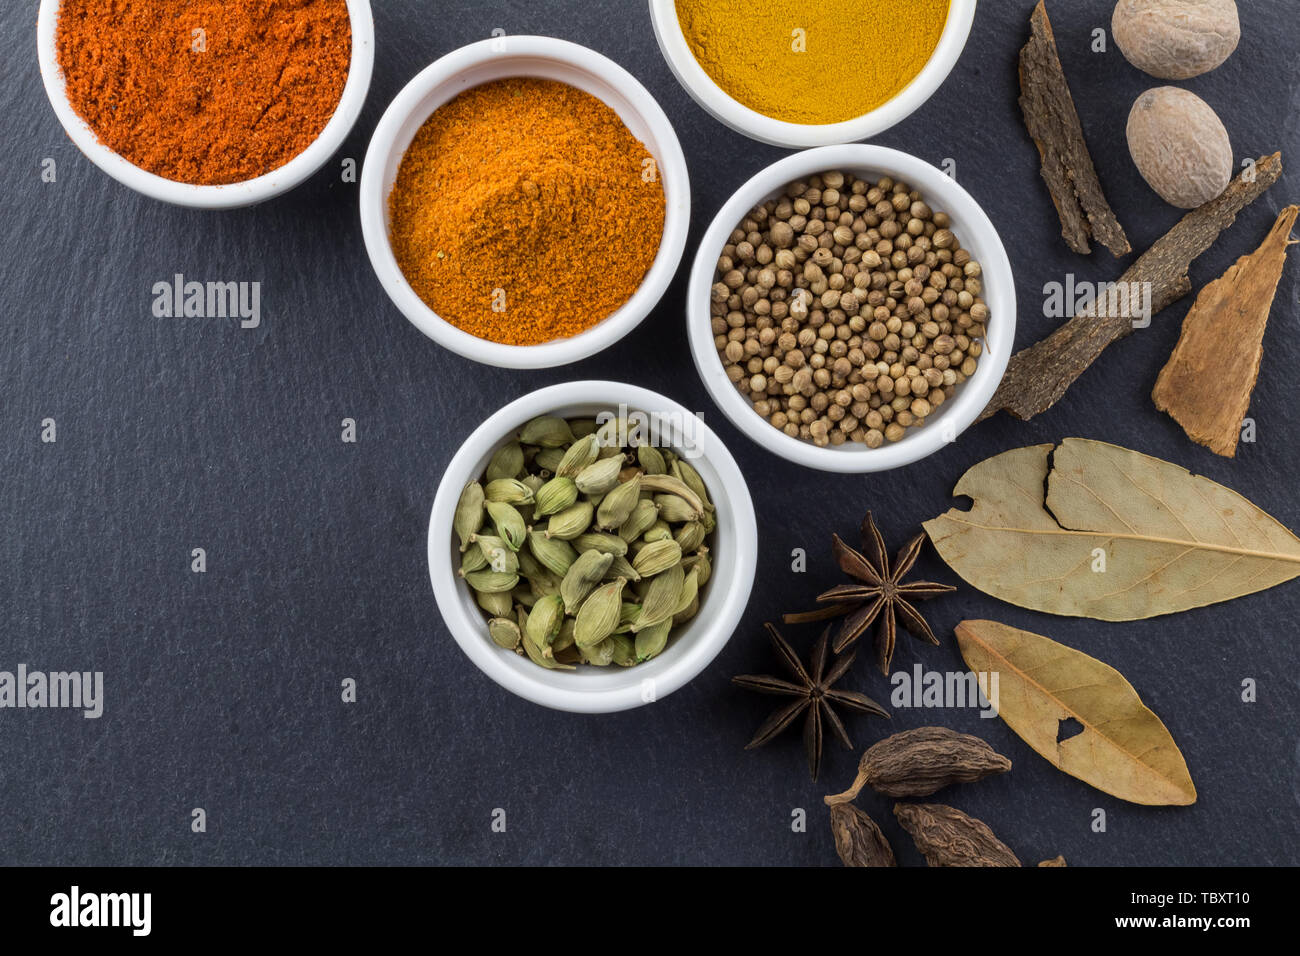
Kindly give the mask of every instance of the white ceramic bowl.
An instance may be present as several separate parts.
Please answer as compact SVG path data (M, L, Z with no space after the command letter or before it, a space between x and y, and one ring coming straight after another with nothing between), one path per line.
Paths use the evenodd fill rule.
M687 288L688 337L696 367L715 402L732 422L762 446L791 461L831 472L860 473L883 471L918 461L954 441L986 408L1004 374L1012 350L1016 323L1016 298L1010 261L994 226L970 194L942 171L907 153L879 146L852 144L811 149L786 158L762 170L739 189L716 216L701 242ZM920 191L929 206L950 216L954 234L982 268L983 297L991 312L987 335L975 374L919 428L910 428L903 439L874 450L853 442L824 448L784 434L758 415L749 401L729 380L715 346L710 311L710 292L715 280L717 261L732 231L752 208L782 193L788 183L830 170L841 170L865 177L889 176Z
M566 41L537 36L507 36L475 42L445 55L415 77L396 97L377 126L366 157L361 182L361 213L364 241L373 266L386 292L406 317L426 335L450 351L485 364L507 368L539 368L559 366L584 359L615 343L640 323L660 299L676 271L684 249L690 214L689 182L684 156L670 121L648 91L626 70L594 51ZM666 199L664 230L656 257L637 292L619 309L592 328L576 336L539 345L519 346L496 343L471 335L443 319L420 298L403 275L390 244L388 200L400 163L416 133L436 109L469 88L516 75L561 81L595 96L615 111L632 134L647 146L657 163Z
M103 171L125 185L149 197L182 206L207 209L231 209L256 204L291 190L317 171L339 149L358 118L370 86L374 58L374 24L369 0L346 0L350 18L352 45L349 73L338 106L322 132L308 148L281 167L259 177L242 182L223 185L195 185L169 180L141 169L102 144L87 123L75 111L67 99L65 81L57 59L56 36L60 0L41 0L37 29L39 65L46 93L65 131L84 155Z
M757 542L756 520L746 482L733 458L713 432L680 404L649 390L614 382L580 381L543 388L504 407L475 430L449 464L441 480L432 511L428 534L428 561L434 593L444 622L464 652L483 672L511 692L544 706L573 712L600 713L630 709L658 700L686 684L703 670L727 642L743 614L755 575ZM524 657L494 645L487 636L484 614L457 573L461 557L452 530L455 509L464 485L480 478L492 454L526 422L544 413L577 418L622 406L681 422L691 419L695 441L671 442L677 450L699 452L691 461L706 484L715 505L717 523L710 555L714 570L701 595L700 611L686 626L675 631L669 646L660 656L637 666L602 668L581 665L576 671L545 670Z
M948 17L935 50L922 71L902 90L890 100L867 113L853 119L833 124L799 124L782 121L756 111L738 102L713 81L697 61L681 29L674 0L650 0L652 25L662 53L675 76L696 102L716 119L735 130L754 139L774 145L799 148L851 142L875 136L912 114L940 87L958 60L967 40L975 12L976 0L952 0Z

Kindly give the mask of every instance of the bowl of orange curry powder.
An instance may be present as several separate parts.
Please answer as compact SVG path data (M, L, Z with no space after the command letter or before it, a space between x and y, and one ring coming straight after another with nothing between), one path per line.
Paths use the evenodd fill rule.
M59 119L76 146L104 172L140 193L175 204L201 208L230 208L255 204L290 190L315 172L338 150L360 113L373 70L374 32L370 0L118 0L42 0L38 20L38 55L45 89Z
M690 207L686 162L672 125L650 93L623 68L587 48L553 38L503 35L460 48L427 67L399 93L377 126L364 163L360 191L363 236L373 267L390 298L415 326L442 346L464 357L503 368L544 368L579 361L611 345L640 323L664 294L684 251Z

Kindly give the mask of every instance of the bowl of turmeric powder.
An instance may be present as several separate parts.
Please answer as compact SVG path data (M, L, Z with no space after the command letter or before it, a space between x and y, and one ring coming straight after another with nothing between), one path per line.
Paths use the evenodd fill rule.
M670 121L646 89L626 70L592 50L555 38L502 35L454 50L421 72L398 94L378 124L365 159L359 192L363 237L375 273L394 304L420 331L446 349L484 364L507 368L544 368L575 362L614 344L645 318L667 289L684 251L690 211L689 184L684 156Z
M38 59L46 93L67 134L86 157L114 179L147 196L187 207L219 209L254 205L292 189L321 168L340 147L360 114L370 83L374 54L374 25L369 0L230 0L196 5L188 0L145 0L107 5L100 0L42 0L37 25Z
M730 128L763 142L786 147L811 147L859 141L877 135L913 113L941 86L962 53L973 21L977 0L822 0L814 5L802 0L649 0L652 23L662 54L681 84L703 109Z

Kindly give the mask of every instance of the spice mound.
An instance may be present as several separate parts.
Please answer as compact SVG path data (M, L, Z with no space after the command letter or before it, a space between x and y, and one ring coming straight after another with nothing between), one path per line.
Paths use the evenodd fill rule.
M143 170L170 180L196 185L223 185L250 180L281 167L305 150L321 134L337 107L349 73L352 37L345 0L142 0L105 4L100 0L62 0L57 29L57 53L70 103L105 146Z
M786 434L822 446L859 442L873 449L902 439L910 428L921 427L977 368L991 311L982 298L981 268L952 232L949 215L931 209L919 192L886 176L873 183L838 170L789 184L781 195L753 209L731 234L721 253L711 297L712 332L728 377L762 417Z
M653 156L607 105L589 94L557 81L512 77L470 89L436 111L415 136L402 161L389 199L391 244L400 268L416 293L440 317L474 336L503 344L532 345L577 335L612 315L635 293L655 259L664 226L665 197Z
M657 444L660 431L653 420L637 412L627 418L572 419L545 416L532 420L494 453L480 479L463 488L455 513L453 530L461 555L460 573L487 616L485 635L503 649L512 650L546 669L574 670L578 664L632 666L659 656L679 628L697 615L701 592L711 576L710 541L716 526L714 506L702 478L687 458Z
M797 124L827 124L855 119L892 99L918 75L934 53L947 19L950 0L820 0L816 5L803 0L675 0L678 22L693 54L707 75L737 102L774 119Z

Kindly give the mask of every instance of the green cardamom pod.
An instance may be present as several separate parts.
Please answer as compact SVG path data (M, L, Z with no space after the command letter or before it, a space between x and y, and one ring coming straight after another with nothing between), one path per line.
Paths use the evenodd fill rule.
M608 666L612 663L615 650L615 645L607 639L593 646L585 648L581 645L575 645L580 653L582 660L591 665L603 667Z
M670 494L660 494L655 496L654 500L659 509L660 515L666 520L673 523L682 523L700 518L703 513L690 506L686 500L676 495Z
M569 542L556 538L547 538L544 534L531 529L528 534L529 550L541 565L556 575L562 577L566 574L577 557L577 553Z
M685 578L685 573L680 561L669 569L654 577L645 591L641 612L632 627L634 633L671 618L679 605Z
M618 527L618 535L629 543L638 539L658 521L660 516L659 509L653 501L645 499L639 499L629 517Z
M618 666L633 666L636 662L635 646L633 639L623 634L613 634L606 640L613 645L613 652L611 656L611 662Z
M692 568L685 576L681 595L678 605L674 610L674 617L685 612L690 606L696 603L698 596L698 587L699 573L698 568Z
M542 475L552 475L558 467L564 456L564 450L560 448L546 448L538 450L533 461L533 467L541 470Z
M712 569L710 560L708 554L708 548L702 547L692 559L691 564L692 569L698 570L698 583L699 587L703 587L710 578Z
M707 490L707 487L696 469L686 461L678 459L678 473L687 486L698 498L706 511L713 512L714 508Z
M638 462L646 475L664 475L667 471L667 466L663 455L658 448L648 445L642 445L637 448Z
M627 434L627 420L615 417L610 417L603 421L599 426L596 433L600 444L599 458L604 459L616 456L622 457L622 450Z
M519 562L520 575L525 578L531 578L551 573L544 567L537 560L528 547L523 547L517 554Z
M519 581L519 577L517 573L483 570L469 573L465 577L466 582L476 591L484 593L493 593L508 592L515 588Z
M560 591L561 579L547 572L546 574L533 578L526 579L529 593L535 598L540 598L552 595L558 595Z
M576 623L573 617L565 616L560 631L551 646L553 654L557 656L560 652L575 646L575 637Z
M514 604L518 605L525 613L521 622L521 627L526 617L527 609L531 608L539 597L544 595L533 590L529 583L521 583L509 593Z
M619 475L622 468L622 460L618 458L605 458L588 465L579 471L574 480L578 490L585 495L603 495L614 489L619 484Z
M500 647L509 650L514 650L518 647L522 637L519 627L514 621L507 618L495 617L488 621L488 630L491 640Z
M596 550L608 554L622 556L626 555L628 551L628 543L616 535L598 532L587 532L573 539L573 544L578 551Z
M525 424L519 434L519 441L524 444L539 446L545 448L564 448L575 440L568 423L563 419L552 416L543 416L534 419Z
M590 647L603 641L613 633L618 624L622 603L622 592L626 582L621 577L613 582L600 586L583 602L576 615L575 632L575 642L580 647Z
M517 574L519 568L517 556L502 537L481 534L473 536L473 541L485 557L487 564L487 569L496 572L511 574Z
M538 475L530 474L519 480L534 494L534 501L536 492L545 484L545 479Z
M578 494L574 481L570 478L564 477L555 477L542 486L536 494L535 516L539 518L548 516L564 510L576 502Z
M598 428L598 425L595 419L587 418L585 419L574 419L568 421L572 434L577 438L582 438L588 435L595 434Z
M500 502L515 505L531 504L534 500L534 493L528 486L518 479L497 479L488 483L485 490L486 501Z
M637 475L630 480L619 485L608 492L597 510L597 529L602 530L612 530L621 526L633 512L640 498L641 486L641 476Z
M545 533L547 537L571 540L586 532L591 526L595 510L591 503L584 501L579 501L563 510L550 516Z
M525 635L521 644L527 655L535 664L547 669L574 670L574 666L557 661L551 657L547 657L543 651L539 648Z
M649 543L638 552L632 562L633 567L642 578L650 577L661 573L680 563L682 556L681 548L675 540L668 538Z
M640 663L652 659L664 650L672 627L672 620L666 620L648 627L636 634L634 645L636 662Z
M555 475L560 476L574 478L585 468L596 461L599 450L598 439L592 434L575 441L565 452L555 469Z
M647 543L652 543L658 541L669 539L675 539L670 525L661 519L657 519L653 525L645 532L641 539Z
M683 501L687 506L692 514L684 521L700 517L705 510L702 500L684 481L670 475L647 476L643 484L644 490L675 496Z
M698 549L704 542L706 534L703 524L697 520L684 523L677 531L675 538L684 553L691 553Z
M555 651L554 656L555 662L560 665L574 665L581 663L583 659L579 650L575 645L570 645L561 650ZM570 666L566 666L561 669L576 669Z
M697 596L682 610L676 613L671 620L672 626L677 627L685 624L695 617L698 612L699 606L699 601Z
M641 577L624 555L614 555L609 569L606 573L605 579L609 580L615 577L623 577L630 581L640 581Z
M478 482L470 482L462 491L454 514L453 529L460 541L460 552L465 552L470 542L470 538L481 529L483 523L485 494L483 487Z
M497 592L487 593L474 591L477 604L492 617L504 617L512 612L514 605L513 598L509 592Z
M566 613L575 614L583 601L603 578L613 560L613 555L607 554L594 550L583 551L573 563L561 582L560 593L563 599Z
M486 469L485 477L488 482L500 479L517 479L524 466L524 455L523 450L517 442L510 442L496 450Z
M517 509L513 506L504 502L497 502L493 501L486 504L486 508L499 537L503 539L511 550L518 551L526 540L527 528L523 518Z
M706 510L704 514L700 520L704 527L706 534L712 533L716 527L716 520L714 512Z
M470 547L462 556L460 567L460 577L468 573L482 570L488 567L488 560L480 547Z
M539 599L529 613L524 633L544 653L558 635L564 620L564 603L559 595L547 595Z
M636 603L631 603L625 600L622 605L619 622L620 628L624 625L629 625L635 621L640 612L640 605Z

